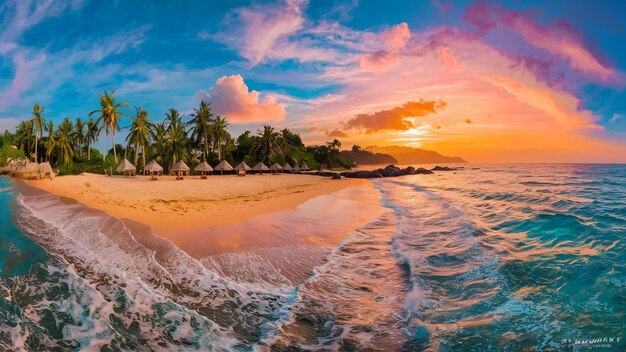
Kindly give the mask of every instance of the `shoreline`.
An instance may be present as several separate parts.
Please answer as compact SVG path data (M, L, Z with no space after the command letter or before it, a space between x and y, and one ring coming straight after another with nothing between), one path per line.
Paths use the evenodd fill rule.
M356 231L381 215L385 210L380 204L380 192L368 181L348 182L321 182L322 189L318 188L297 194L298 204L283 202L280 210L270 212L265 208L246 218L240 217L238 221L217 225L213 222L207 221L176 227L156 227L148 221L113 214L100 208L90 206L76 199L48 191L27 181L13 179L15 187L32 209L34 204L39 218L58 213L71 218L78 214L90 214L87 218L116 219L122 228L114 222L108 224L116 229L103 229L104 236L110 236L109 231L118 231L124 228L140 244L160 255L169 243L206 266L211 267L225 260L229 262L249 257L266 259L275 250L283 253L287 257L270 259L281 262L289 259L299 261L309 258L296 269L288 271L289 280L301 281L305 279L312 267L320 263L329 252ZM84 240L89 241L90 233L83 233ZM329 187L328 183L338 185Z
M314 198L333 193L354 186L372 186L368 180L335 180L305 175L250 175L245 177L227 176L212 176L207 180L189 177L182 181L176 181L174 177L167 176L159 177L159 181L150 181L148 176L138 176L131 178L87 174L75 176L61 176L51 180L23 180L28 186L74 200L91 208L97 209L120 219L127 219L150 226L157 234L167 237L182 231L186 232L194 230L239 223L263 215L293 209Z

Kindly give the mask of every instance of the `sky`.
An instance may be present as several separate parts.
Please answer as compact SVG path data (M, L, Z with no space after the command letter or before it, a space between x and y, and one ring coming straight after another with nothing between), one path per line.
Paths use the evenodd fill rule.
M337 138L345 146L397 145L423 148L475 162L626 162L626 24L621 17L626 11L625 1L468 1L420 0L382 2L366 0L206 1L179 0L133 1L53 1L5 0L0 6L0 129L13 128L19 121L31 118L33 103L44 105L44 117L59 122L65 117L86 119L89 112L98 108L99 93L115 88L117 96L132 107L143 106L153 121L161 121L165 112L172 106L188 116L202 99L211 103L215 112L229 119L234 137L245 130L255 131L265 123L299 132L306 144L318 144ZM118 143L124 142L124 131L115 137ZM128 118L121 125L130 125Z

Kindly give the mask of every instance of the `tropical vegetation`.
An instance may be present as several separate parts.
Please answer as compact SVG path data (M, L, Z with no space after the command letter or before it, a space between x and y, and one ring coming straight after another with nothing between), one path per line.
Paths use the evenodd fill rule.
M128 114L129 105L115 95L115 90L103 91L99 98L99 108L89 113L87 119L79 118L72 120L66 117L56 126L48 111L48 117L43 118L44 107L38 103L33 106L33 118L19 123L13 133L6 131L0 135L0 166L10 159L36 155L38 161L48 161L63 174L75 174L83 172L112 173L122 156L133 162L140 172L149 160L155 159L166 169L181 159L193 167L205 160L213 165L224 159L231 163L243 161L251 165L260 162L299 165L305 163L314 170L322 166L329 168L350 168L354 164L340 154L341 142L336 140L318 146L305 146L299 134L286 128L278 130L273 126L265 125L255 132L247 130L234 139L229 130L230 125L226 116L220 116L214 113L209 103L201 101L189 116L182 115L175 107L170 109L163 115L162 122L151 121L149 113L140 106L135 107L135 114ZM110 139L110 148L104 155L93 146L103 136ZM124 145L115 143L115 134L124 130L126 134Z

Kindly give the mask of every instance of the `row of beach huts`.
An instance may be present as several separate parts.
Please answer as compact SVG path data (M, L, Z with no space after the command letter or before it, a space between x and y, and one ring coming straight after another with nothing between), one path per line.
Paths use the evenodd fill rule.
M288 162L283 165L276 163L268 167L262 162L257 163L254 167L250 167L243 161L234 167L224 159L218 164L214 168L205 161L202 162L194 168L195 173L203 179L207 178L207 175L219 171L222 176L226 172L230 173L234 170L238 176L245 176L248 171L253 171L259 174L268 173L277 174L285 172L292 173L311 170L304 161L301 166L297 165L292 167ZM164 170L162 166L157 163L156 160L153 160L144 167L143 173L150 175L153 180L162 175ZM176 173L176 180L182 180L185 175L191 171L190 167L181 159L171 167L170 171ZM127 159L123 159L116 169L117 172L126 175L132 175L136 173L137 168Z

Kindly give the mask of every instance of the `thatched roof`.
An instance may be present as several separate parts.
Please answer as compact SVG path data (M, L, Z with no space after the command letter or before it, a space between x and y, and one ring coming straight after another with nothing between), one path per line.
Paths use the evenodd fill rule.
M294 170L289 163L286 163L282 166L283 170L288 171L292 171Z
M194 168L196 172L209 172L213 171L213 168L205 161L204 161Z
M116 169L117 172L125 172L136 171L136 167L126 159L123 159Z
M277 163L274 163L274 164L270 166L270 170L274 171L277 170L281 170L283 169L282 166Z
M300 171L300 167L296 164L293 168L293 171L298 172Z
M239 171L240 170L250 171L251 169L246 163L242 161L242 162L237 165L234 169Z
M310 169L306 163L307 162L303 162L301 168L300 166L300 170L305 171L309 171Z
M182 160L179 160L178 162L173 165L170 169L172 171L176 171L174 172L181 171L189 171L190 169L188 165Z
M145 169L143 170L150 172L158 173L163 171L163 167L160 165L154 160L153 160L143 168Z
M226 171L233 170L233 168L226 160L222 160L215 168L215 170L222 171Z
M257 164L253 167L253 170L258 171L269 171L269 168L262 162L261 162Z

